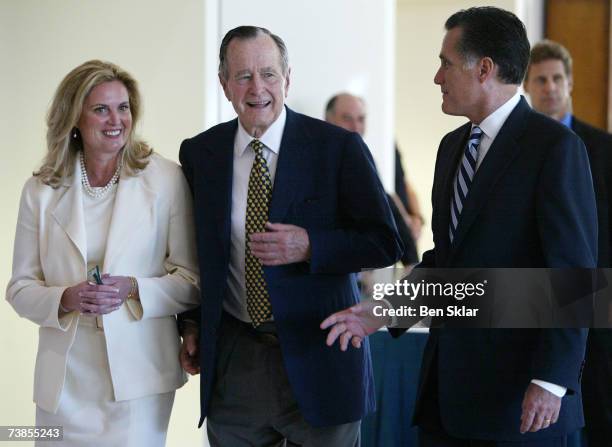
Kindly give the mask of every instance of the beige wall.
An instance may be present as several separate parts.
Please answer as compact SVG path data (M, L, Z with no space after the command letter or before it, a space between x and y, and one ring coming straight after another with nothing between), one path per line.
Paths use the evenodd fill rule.
M161 0L56 0L0 0L0 53L2 57L0 75L0 130L2 135L0 173L1 212L0 229L0 285L4 288L10 276L13 241L20 190L25 180L37 166L45 151L44 116L55 88L68 71L88 59L99 58L114 62L131 72L140 83L144 101L144 119L139 132L163 155L176 160L180 141L202 130L204 119L204 94L202 76L204 52L204 3L200 0L183 0L173 3ZM0 324L3 366L0 378L0 425L33 424L32 383L38 329L30 322L20 319L3 299L0 303ZM169 433L169 446L199 445L202 432L195 429L199 415L199 394L197 381L192 380L187 386L178 392ZM57 254L60 263L62 254Z
M436 153L440 140L446 133L467 122L466 118L449 116L442 113L440 88L432 82L439 65L438 57L444 33L444 23L451 14L463 8L482 5L496 6L515 11L517 2L513 0L491 0L487 1L461 0L398 0L398 6L396 28L397 32L396 55L396 126L397 138L407 175L417 193L426 222L419 244L420 252L433 248L431 229L431 192Z

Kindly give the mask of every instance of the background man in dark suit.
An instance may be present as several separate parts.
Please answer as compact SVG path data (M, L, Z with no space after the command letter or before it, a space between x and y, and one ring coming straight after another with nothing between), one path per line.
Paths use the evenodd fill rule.
M366 105L362 98L346 93L340 93L331 97L326 104L325 113L325 120L348 130L357 132L363 137L366 128L367 120ZM416 192L406 177L403 167L400 153L396 145L395 150L395 176L394 180L395 188L395 192L409 215L410 219L409 225L412 231L415 241L419 240L424 221Z
M409 185L406 181L399 152L396 147L395 170L395 194L386 194L404 250L401 261L404 266L414 265L419 261L416 244L417 234L419 234L422 223L420 216L413 216L409 209L409 205L416 201L416 196L412 192L410 204L408 198ZM367 118L365 101L360 97L347 93L339 93L330 98L325 108L325 121L343 128L349 131L356 132L361 136L365 136Z
M359 135L294 112L283 105L291 79L285 42L264 28L241 26L228 32L221 43L219 78L227 99L231 102L239 118L214 127L183 142L179 156L193 195L202 291L201 313L184 317L184 339L181 360L186 370L194 374L201 369L201 421L206 417L209 439L214 446L283 445L285 441L305 446L353 446L357 440L360 419L375 406L369 349L342 351L326 349L318 324L324 316L357 302L358 294L354 272L366 267L386 266L395 263L402 252L382 185L378 179L370 152Z
M532 111L518 92L528 63L529 47L524 26L512 13L491 6L459 11L448 19L440 57L441 65L433 80L442 90L444 113L468 117L470 122L443 137L438 151L432 197L433 211L432 224L435 248L424 254L421 267L520 267L595 267L597 230L594 195L584 145L574 134L558 123ZM586 338L586 330L499 330L431 329L423 360L420 385L414 419L420 428L420 441L422 446L496 446L501 445L564 446L567 435L579 429L583 424L579 382ZM328 344L340 337L341 346L356 345L377 326L368 305L363 304L328 318L321 327L333 326L328 336Z
M523 86L529 95L534 109L560 122L574 131L584 141L589 158L597 205L598 223L598 267L612 267L611 229L612 225L610 202L612 195L612 135L591 126L572 115L572 101L571 97L573 82L571 56L566 48L556 42L545 40L532 47L530 62ZM586 360L582 385L587 437L590 445L603 445L612 438L612 331L605 329L591 329L588 336Z

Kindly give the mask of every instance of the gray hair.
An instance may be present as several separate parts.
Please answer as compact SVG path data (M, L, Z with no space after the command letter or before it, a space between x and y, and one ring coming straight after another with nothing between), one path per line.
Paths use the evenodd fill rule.
M227 52L230 42L234 39L245 40L254 39L263 34L269 36L275 43L279 51L281 67L283 76L287 75L289 68L289 59L287 47L282 39L278 36L272 33L266 28L254 26L239 26L227 32L224 37L221 44L219 54L219 67L218 72L223 79L228 79L229 71L227 60Z

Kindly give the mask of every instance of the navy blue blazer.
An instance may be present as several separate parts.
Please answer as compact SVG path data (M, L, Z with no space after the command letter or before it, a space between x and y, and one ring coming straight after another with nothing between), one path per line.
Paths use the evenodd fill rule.
M335 425L358 420L375 408L373 384L369 346L342 352L336 347L331 349L325 345L326 334L318 326L330 314L354 305L359 299L355 271L392 265L401 257L402 249L383 188L378 178L370 152L359 135L292 111L287 107L287 118L281 144L270 208L269 222L299 225L308 231L311 247L311 261L264 269L287 375L302 414L309 423L315 426ZM228 292L227 279L229 266L233 152L237 123L236 119L216 126L182 143L179 159L193 194L201 282L200 349L201 379L201 423L207 412L214 380L217 339L223 300Z
M612 375L612 329L590 329L587 344L587 352L582 386L583 394L583 403L586 421L586 432L589 445L598 445L605 444L612 436L612 383L610 379ZM585 144L589 158L595 190L597 204L599 237L598 266L604 268L612 267L612 206L610 202L612 198L612 135L573 117L571 125L572 130L580 137Z
M598 216L598 266L602 268L612 267L612 207L609 202L612 198L612 135L594 127L572 116L571 129L580 137L585 144L590 163L595 193Z
M449 240L451 190L457 167L470 131L470 122L446 135L441 142L437 157L432 197L433 210L432 225L435 247L424 254L421 267L519 267L577 267L594 268L597 262L597 221L594 193L587 154L581 140L563 125L536 112L522 98L498 134L475 176L461 215L454 243ZM580 384L587 330L571 330L503 329L487 330L445 329L431 330L423 360L415 418L415 423L428 424L422 419L423 391L433 380L437 381L441 422L446 432L456 437L504 441L535 440L571 433L583 425ZM547 429L523 435L519 433L522 399L531 379L539 379L567 387L568 393L563 399L558 422Z

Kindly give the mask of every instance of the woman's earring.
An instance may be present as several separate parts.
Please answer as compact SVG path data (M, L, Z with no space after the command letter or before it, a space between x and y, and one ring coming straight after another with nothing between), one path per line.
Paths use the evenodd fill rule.
M79 129L75 128L74 127L72 135L73 139L76 139L78 136L78 130Z

